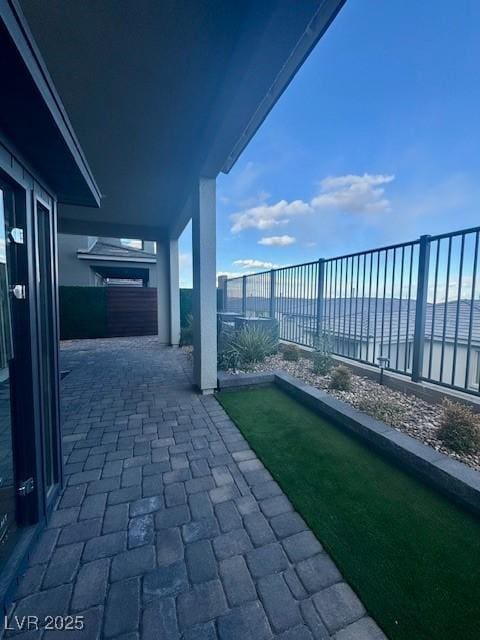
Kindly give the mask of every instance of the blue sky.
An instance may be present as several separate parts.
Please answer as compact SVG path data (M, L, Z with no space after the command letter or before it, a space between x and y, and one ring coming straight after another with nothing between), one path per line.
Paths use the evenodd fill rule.
M445 0L349 0L310 56L228 176L222 174L217 180L217 273L244 274L278 265L292 264L412 239L426 232L431 234L480 224L480 37L480 1L460 0L453 5ZM183 286L191 284L190 231L188 227L181 240L181 279Z

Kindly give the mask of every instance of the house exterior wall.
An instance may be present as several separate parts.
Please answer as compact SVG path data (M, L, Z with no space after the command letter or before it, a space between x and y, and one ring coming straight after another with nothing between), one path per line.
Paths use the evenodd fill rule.
M87 263L78 259L77 252L79 249L88 250L90 244L90 240L88 236L78 236L63 234L59 234L58 238L59 256L58 254L59 268L59 285L76 286L96 286L96 280L95 275Z
M468 350L466 344L458 342L456 350L453 343L446 341L442 353L442 342L438 339L432 343L426 338L424 346L422 377L437 382L441 382L463 388L465 384ZM401 341L398 345L398 361L397 358L397 344L392 342L389 349L389 344L384 342L382 349L381 342L377 340L373 351L374 341L369 341L368 350L366 341L353 340L349 341L339 338L334 340L333 349L338 354L356 359L377 363L378 356L382 355L389 358L389 367L410 373L412 364L413 341L406 343ZM470 359L468 364L467 389L479 391L480 353L480 344L472 342L470 349ZM453 366L455 360L455 372Z
M109 267L125 266L144 269L149 271L148 287L157 287L157 271L156 264L150 263L114 260L95 260L94 256L90 259L79 259L77 250L88 250L97 239L90 236L85 236L65 234L59 234L59 286L103 286L103 281L96 274L92 266ZM155 253L155 242L144 242L144 252L149 253ZM102 238L102 240L112 245L122 247L121 239L112 238Z
M458 343L456 351L452 342L446 342L443 353L443 371L441 371L442 351L442 343L439 341L434 341L431 350L432 354L431 361L431 374L429 377L433 380L451 384L452 380L453 366L454 358L455 364L454 385L460 387L465 386L465 378L467 366L467 356L468 352L466 344ZM478 371L480 354L480 344L476 343L472 343L470 350L470 357L468 377L468 388L479 391ZM425 343L423 372L424 377L428 377L430 357L430 344L428 340Z

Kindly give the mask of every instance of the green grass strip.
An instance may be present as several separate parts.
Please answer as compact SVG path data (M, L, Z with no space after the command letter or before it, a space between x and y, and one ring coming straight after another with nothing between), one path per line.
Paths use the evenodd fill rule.
M218 399L339 567L345 578L356 591L372 616L392 640L478 640L480 636L480 521L433 490L379 456L362 443L329 423L275 387L220 393Z

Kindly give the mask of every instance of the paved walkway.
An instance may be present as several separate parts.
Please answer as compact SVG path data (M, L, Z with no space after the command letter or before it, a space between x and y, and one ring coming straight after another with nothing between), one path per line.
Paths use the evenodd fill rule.
M84 615L84 630L32 632L22 637L79 640L102 638L173 640L268 640L307 640L333 637L337 640L377 640L384 638L325 552L212 395L202 397L192 392L189 362L181 351L159 347L155 337L73 342L62 345L62 369L71 371L63 380L63 419L66 489L31 559L30 567L20 583L14 615L63 616Z

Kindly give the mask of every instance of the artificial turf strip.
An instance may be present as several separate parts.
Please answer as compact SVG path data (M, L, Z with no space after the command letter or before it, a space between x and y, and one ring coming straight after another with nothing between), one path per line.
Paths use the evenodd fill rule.
M357 440L324 420L275 387L219 393L217 398L337 564L345 578L356 591L372 616L392 640L480 639L480 520L456 506L435 491L386 461Z

